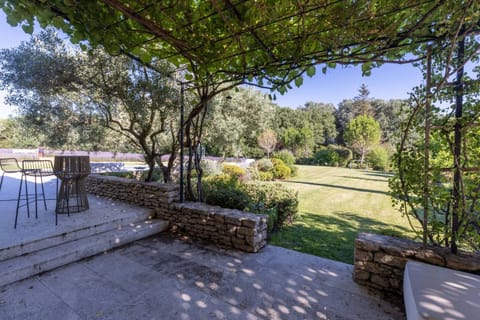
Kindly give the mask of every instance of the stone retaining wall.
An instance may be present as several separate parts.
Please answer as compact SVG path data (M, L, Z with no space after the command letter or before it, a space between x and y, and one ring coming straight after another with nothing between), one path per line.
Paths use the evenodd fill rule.
M225 247L231 247L248 252L257 252L266 245L267 233L267 219L266 215L254 214L238 210L228 209L197 202L187 202L185 203L175 203L169 208L157 208L156 213L157 217L169 221L171 225L176 226L180 230L194 237Z
M429 246L424 248L421 243L410 240L374 234L363 233L359 233L355 242L354 273L353 277L356 282L381 292L388 295L392 295L397 298L401 298L403 294L403 274L406 262L410 259L452 269L478 274L480 274L480 254L468 253L459 253L456 255L452 254L448 249Z
M213 206L195 202L178 203L179 199L179 185L146 182L140 182L135 180L109 176L91 175L86 179L86 186L87 192L100 196L124 201L133 204L154 209L158 218L168 221L171 226L193 237L208 241L223 247L233 248L248 252L257 252L266 245L267 231L267 216Z
M92 174L87 177L86 182L86 192L100 196L123 201L140 206L153 209L160 207L168 207L171 203L178 202L179 198L179 186L172 184L161 184L153 182L144 182L133 179L128 179L119 177L98 175Z

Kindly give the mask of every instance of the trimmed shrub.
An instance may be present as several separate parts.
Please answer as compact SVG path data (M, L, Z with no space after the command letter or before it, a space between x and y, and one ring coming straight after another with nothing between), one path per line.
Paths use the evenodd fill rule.
M291 169L281 160L275 158L271 160L273 165L273 177L276 179L285 179L290 177L291 175Z
M215 190L211 190L205 198L205 202L208 204L221 206L221 207L241 210L245 210L250 202L249 198L242 190L238 189L217 189Z
M243 189L250 198L251 202L249 208L251 211L264 213L263 210L275 209L277 214L277 219L275 225L270 228L277 229L285 225L293 222L298 212L298 193L278 183L270 183L252 182L243 185Z
M333 150L329 149L324 149L317 151L314 155L314 163L318 165L333 166L338 166L339 164L340 158L337 153Z
M248 195L242 191L238 178L234 176L223 173L219 175L207 177L203 180L203 187L205 198L205 203L213 205L217 205L225 208L229 208L243 210L247 207L250 202Z
M345 167L353 157L352 151L349 149L344 147L333 145L329 145L329 146L316 152L313 158L313 163L318 165L339 166Z
M290 165L289 166L294 164L296 159L294 155L291 151L287 149L284 149L274 153L273 158L279 159L283 161L286 165Z
M388 171L390 168L390 157L388 149L382 146L378 146L371 150L367 157L367 159L370 164L374 170Z
M290 168L291 172L291 177L294 177L298 175L298 167L297 167L294 165L289 165L288 167Z
M216 205L226 208L245 210L255 213L268 214L268 228L270 232L292 222L296 216L298 211L298 193L279 184L255 182L241 183L233 177L225 174L209 177L204 180L205 201L207 204Z
M237 178L237 179L246 174L246 170L242 168L237 165L231 164L223 164L223 168L222 171L223 173Z
M301 158L297 158L295 163L301 165L315 165L315 163L314 158L302 157Z
M254 163L254 164L257 168L259 171L266 172L271 171L273 168L273 164L271 160L269 159L263 158L258 160Z
M258 180L263 181L272 181L274 178L274 176L273 172L267 172L259 171L258 174Z

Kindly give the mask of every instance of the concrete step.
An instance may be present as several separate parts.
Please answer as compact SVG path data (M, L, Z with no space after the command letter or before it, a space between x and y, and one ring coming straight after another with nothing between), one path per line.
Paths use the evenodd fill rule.
M115 229L106 231L48 247L6 260L0 262L0 287L28 278L82 259L89 257L126 244L165 231L168 227L168 222L161 220L153 219L120 226Z
M124 225L128 225L137 221L141 221L151 219L153 213L149 212L138 215L126 216L113 220L101 222L91 225L78 228L67 232L25 242L0 248L0 262L6 260L23 255L29 254L40 250L73 241L118 228Z

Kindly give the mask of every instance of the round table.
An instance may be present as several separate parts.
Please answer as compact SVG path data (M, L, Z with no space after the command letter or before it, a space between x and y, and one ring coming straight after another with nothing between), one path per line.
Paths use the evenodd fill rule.
M85 211L89 209L89 205L87 195L85 188L85 179L91 172L89 156L62 155L54 157L54 172L61 182L58 194L56 208L56 213L68 213Z

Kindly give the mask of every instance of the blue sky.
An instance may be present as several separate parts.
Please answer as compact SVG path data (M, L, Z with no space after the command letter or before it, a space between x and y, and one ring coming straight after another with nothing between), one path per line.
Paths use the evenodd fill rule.
M391 99L400 99L408 97L408 92L415 86L421 83L422 78L419 70L409 65L399 65L389 64L373 70L371 76L367 77L362 77L360 67L338 67L335 69L329 69L325 75L319 69L313 78L305 77L303 85L299 88L294 88L282 96L276 92L276 103L281 106L291 107L295 108L302 105L310 101L316 102L333 103L336 107L340 101L357 96L359 87L363 84L366 84L370 92L370 97L382 99L386 100ZM0 49L18 46L21 41L29 40L29 35L23 32L20 27L12 27L7 24L5 14L0 9ZM14 108L4 105L4 93L0 91L0 118L5 118L14 113Z

